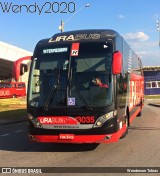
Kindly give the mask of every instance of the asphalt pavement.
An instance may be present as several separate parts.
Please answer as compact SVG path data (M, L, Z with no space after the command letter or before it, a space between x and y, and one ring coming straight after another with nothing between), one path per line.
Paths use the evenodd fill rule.
M18 118L14 117L14 119L11 117L6 118L8 119L4 118L1 118L0 116L0 126L2 126L16 123L26 122L27 120L26 116L21 116L23 117L16 117Z
M160 134L160 108L148 105L151 102L145 102L145 105L143 109L142 116L135 119L129 128L128 134L125 139L120 140L116 143L95 145L67 144L43 143L32 143L28 140L27 123L19 123L2 126L0 126L0 167L26 167L30 168L35 167L49 167L52 169L62 168L67 170L67 172L60 170L54 175L63 175L67 176L74 175L78 176L82 174L88 176L88 173L84 173L87 166L90 170L92 176L103 175L118 175L111 172L110 174L106 173L104 169L116 167L118 169L121 167L127 167L129 170L133 167L147 167L149 170L153 167L158 167L159 173L146 173L136 174L143 176L152 175L157 176L160 172L160 142L159 138ZM70 172L70 168L75 170L77 166L79 170L79 173ZM100 173L94 173L94 169ZM130 173L130 175L135 175L135 173ZM126 175L121 173L120 175Z
M6 113L5 116L0 113L0 126L2 126L10 124L19 123L27 121L27 119L26 115L20 116L18 116L16 117L13 112L13 116L12 114L11 116L12 113L9 112L7 116L7 110L5 113ZM22 111L18 109L16 110L13 111ZM2 113L4 114L4 112Z

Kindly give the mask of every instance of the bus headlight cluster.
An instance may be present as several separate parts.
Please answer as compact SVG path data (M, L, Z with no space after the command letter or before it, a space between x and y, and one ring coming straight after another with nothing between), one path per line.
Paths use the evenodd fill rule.
M30 120L34 119L33 118L33 116L29 113L27 113L27 118Z
M27 116L28 119L32 122L34 126L38 128L42 128L42 126L40 122L39 122L37 118L33 117L32 115L28 113Z
M108 120L114 117L115 114L114 111L112 111L98 118L93 127L95 128L96 127L100 127Z

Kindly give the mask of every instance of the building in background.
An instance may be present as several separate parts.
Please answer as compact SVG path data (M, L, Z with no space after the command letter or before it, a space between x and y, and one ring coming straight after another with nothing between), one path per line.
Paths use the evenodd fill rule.
M25 82L27 87L28 81L28 70L30 63L29 59L25 59L21 62L20 62L15 66L19 66L19 63L20 63L19 75L18 80L15 80L15 70L13 70L15 63L22 58L26 57L27 56L32 56L32 52L30 52L28 51L17 47L0 41L0 81L14 81Z
M147 67L143 67L144 75L145 88L144 91L145 95L155 95L160 94L160 66L149 66Z

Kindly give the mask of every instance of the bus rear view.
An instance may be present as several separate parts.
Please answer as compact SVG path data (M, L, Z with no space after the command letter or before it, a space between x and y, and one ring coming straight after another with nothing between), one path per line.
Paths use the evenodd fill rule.
M119 84L118 81L122 71L122 51L117 50L117 36L122 40L122 39L117 32L110 30L83 30L79 31L67 32L54 35L53 38L42 40L38 43L35 49L32 61L29 79L29 86L28 91L27 106L29 126L29 136L31 140L38 142L74 143L103 143L115 142L126 133L129 123L129 117L127 114L129 110L129 105L127 108L128 98L125 98L124 107L119 110L118 103L120 96L117 92ZM126 77L126 81L120 83L126 86L121 95L127 97L127 90L129 93L129 87L128 74ZM137 113L141 111L142 107L141 103L143 99L139 99Z

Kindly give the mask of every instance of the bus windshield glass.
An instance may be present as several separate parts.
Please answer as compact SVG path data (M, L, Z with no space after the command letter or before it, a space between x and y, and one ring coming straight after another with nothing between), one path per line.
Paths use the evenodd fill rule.
M112 102L112 70L111 70L113 47L110 42L92 42L88 43L80 43L79 46L78 56L70 56L71 50L71 44L54 44L51 46L39 47L36 51L34 55L31 71L31 77L29 91L29 105L36 107L44 107L55 108L74 107L80 108L86 106L94 108L95 107L104 107ZM68 101L71 100L71 102Z

